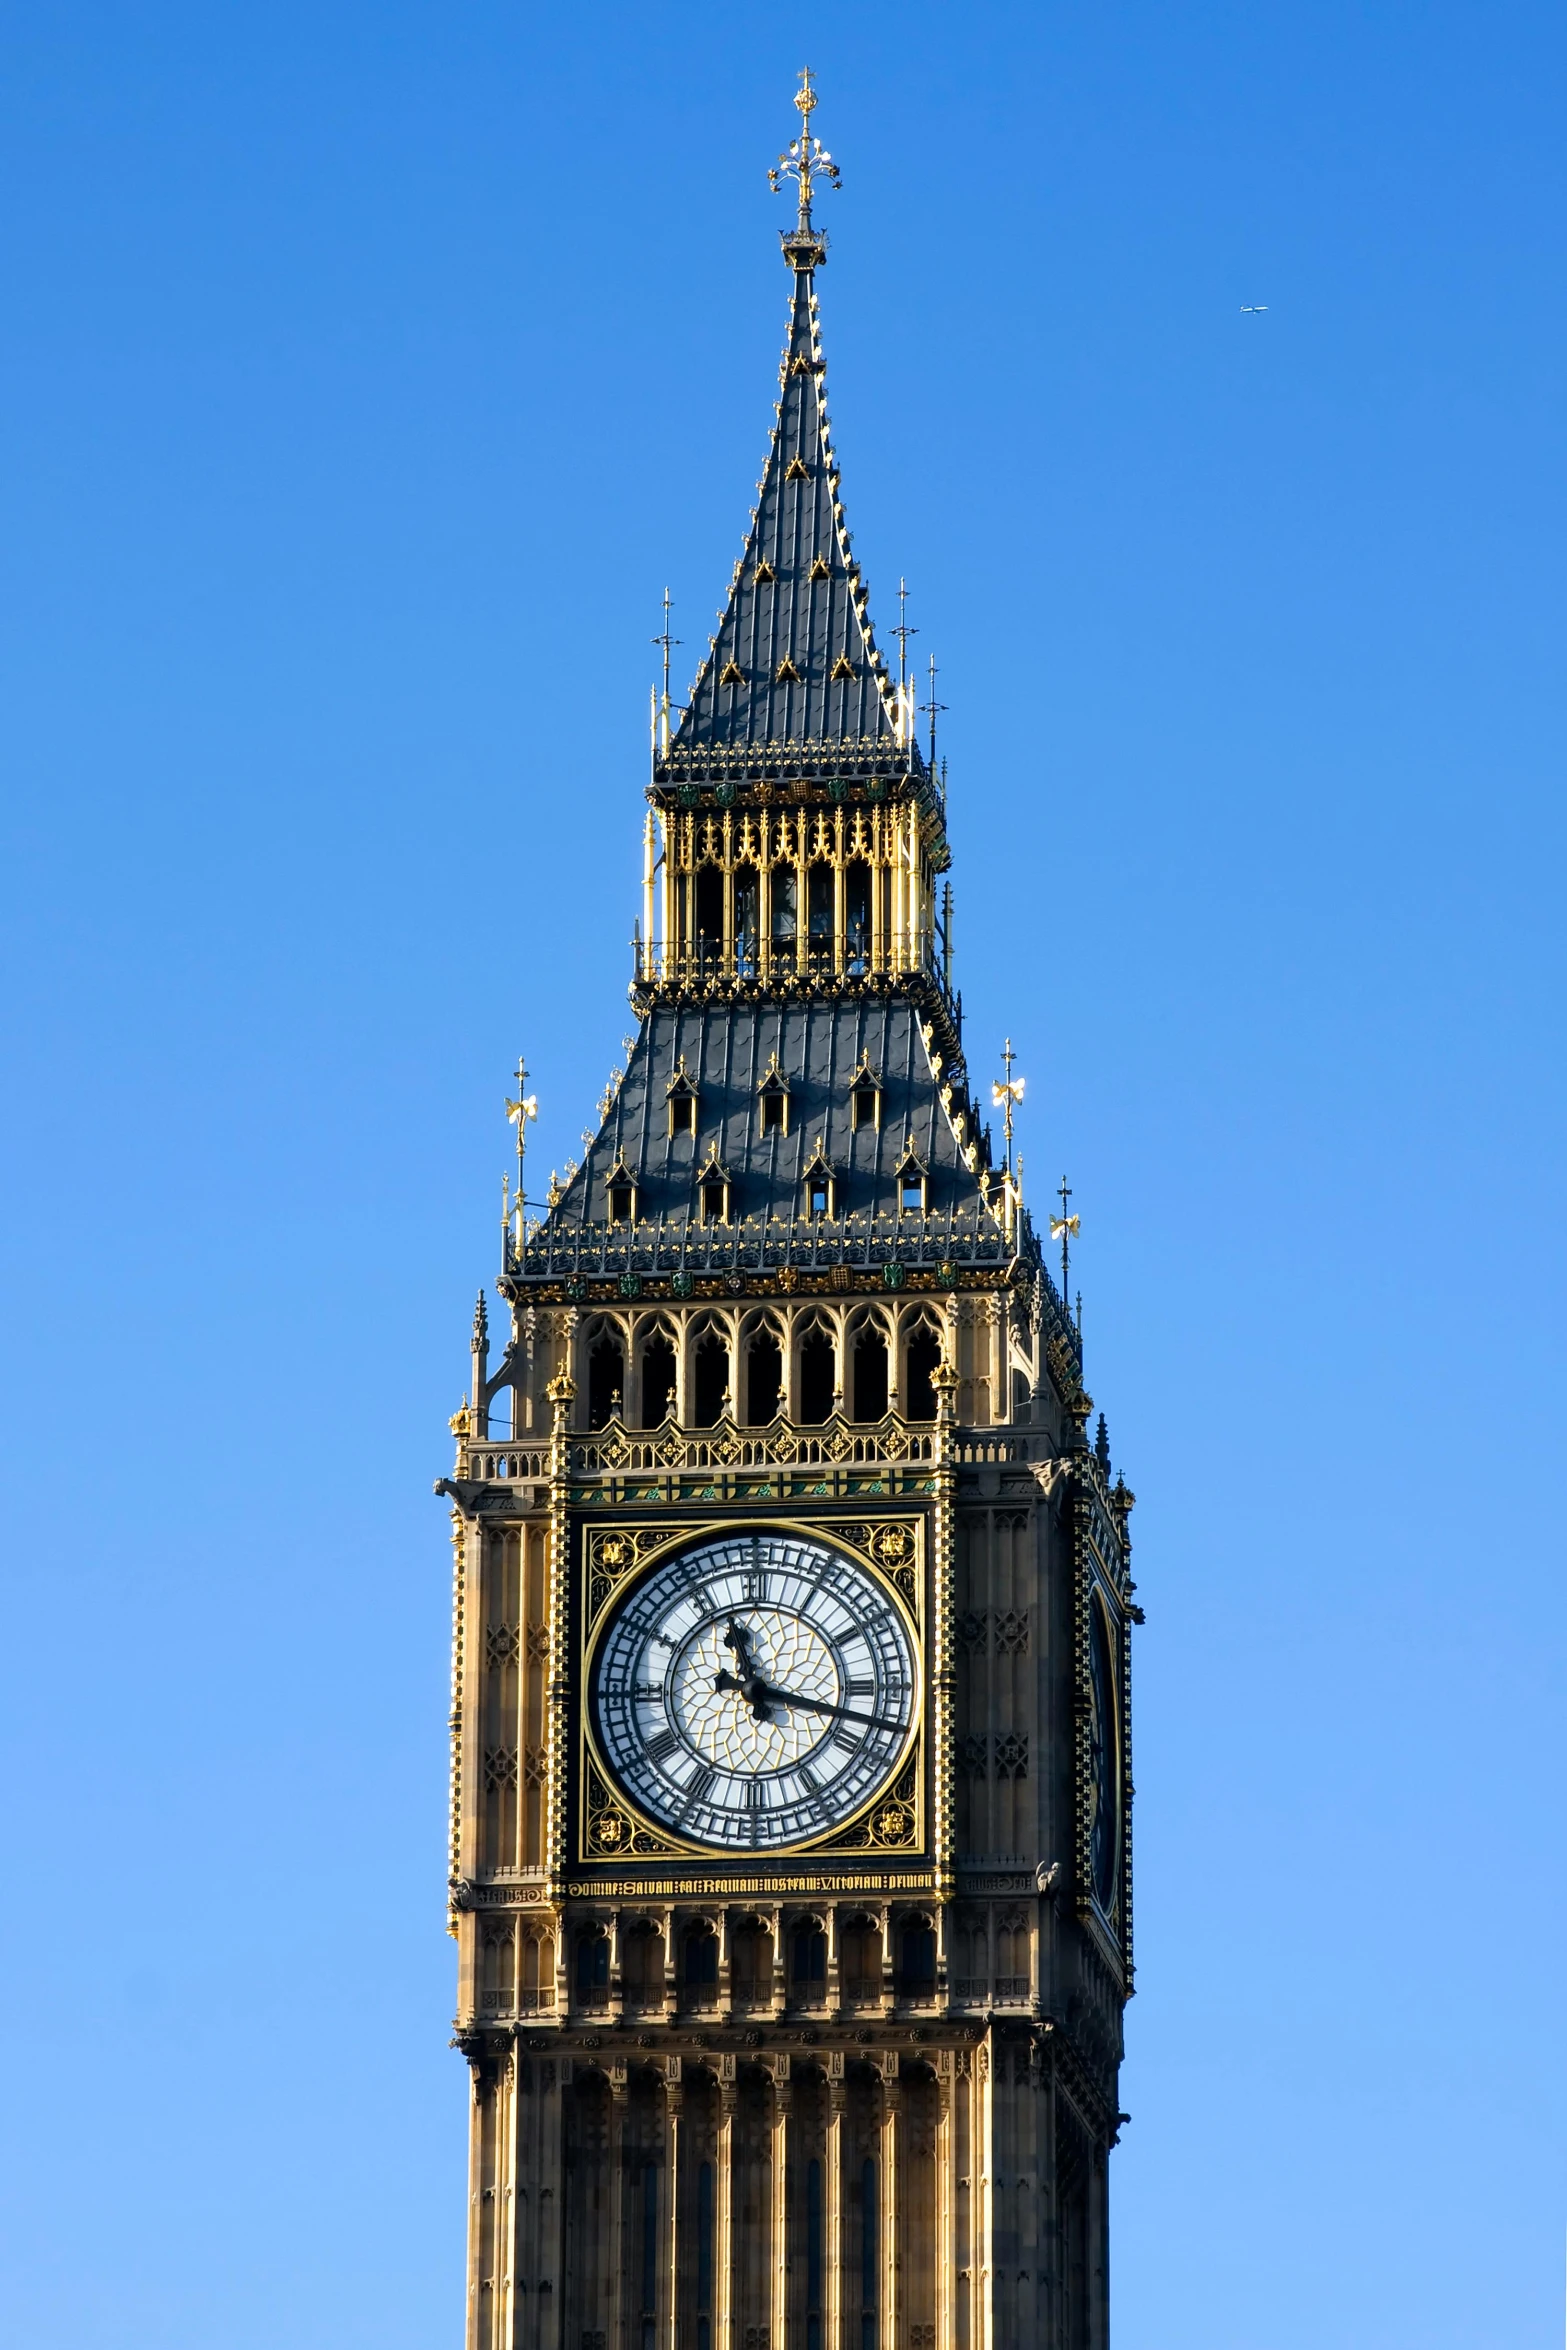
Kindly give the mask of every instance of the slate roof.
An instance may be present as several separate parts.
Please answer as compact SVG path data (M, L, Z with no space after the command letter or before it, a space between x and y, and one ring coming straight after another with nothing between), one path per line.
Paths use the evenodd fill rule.
M835 1174L839 1207L866 1215L898 1213L897 1166L911 1139L930 1173L930 1208L972 1223L994 1224L942 1103L915 1007L907 999L868 998L656 1008L644 1021L610 1112L555 1212L559 1219L604 1220L609 1173L621 1159L637 1176L639 1219L699 1217L698 1175L712 1148L728 1172L735 1215L789 1214L802 1200L804 1172L819 1143ZM788 1131L762 1134L757 1096L774 1054L789 1090ZM851 1081L866 1059L881 1084L881 1123L852 1130ZM669 1133L668 1089L682 1066L699 1090L695 1135Z
M911 724L899 728L898 687L875 643L866 590L845 524L837 462L831 446L812 269L797 268L776 420L752 521L718 629L670 747L656 763L655 782L670 783L744 769L760 759L777 773L808 773L827 767L892 776L923 771Z
M950 1073L933 1071L917 1005L903 998L658 1007L646 1015L618 1091L583 1162L543 1223L530 1228L521 1256L509 1256L503 1290L524 1297L531 1284L584 1275L653 1277L721 1272L735 1291L784 1268L934 1271L942 1283L978 1270L989 1280L1021 1264L1031 1272L1039 1309L1072 1361L1079 1361L1077 1336L1047 1271L1026 1210L1009 1234L987 1204L940 1093ZM761 1133L759 1090L775 1052L790 1091L788 1133ZM683 1063L700 1094L695 1134L669 1133L668 1087ZM834 1172L837 1214L822 1220L807 1215L804 1176L820 1150ZM731 1221L715 1225L701 1219L701 1171L716 1157L731 1184ZM851 1082L866 1060L882 1086L880 1123L852 1127ZM911 1143L928 1177L928 1214L901 1213L899 1171ZM609 1222L608 1178L624 1169L637 1181L637 1223ZM966 1141L976 1130L959 1071L951 1109L966 1111ZM980 1135L979 1169L988 1164L988 1136Z

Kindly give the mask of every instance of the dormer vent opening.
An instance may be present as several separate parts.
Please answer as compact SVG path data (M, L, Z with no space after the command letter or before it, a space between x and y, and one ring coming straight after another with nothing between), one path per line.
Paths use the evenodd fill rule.
M710 1225L727 1224L731 1219L731 1184L729 1170L718 1158L716 1143L710 1145L708 1157L701 1167L697 1182L698 1209L701 1223Z
M685 1065L682 1054L666 1091L669 1119L669 1133L671 1137L682 1134L694 1136L697 1128L698 1090Z
M622 1155L617 1157L605 1180L605 1195L607 1218L611 1225L631 1225L637 1221L638 1187L636 1176Z
M863 1055L850 1083L851 1131L857 1132L866 1127L879 1128L881 1120L881 1105L882 1091L880 1082L867 1057Z
M787 1136L790 1094L788 1084L782 1073L775 1050L758 1088L759 1128L763 1137L774 1133Z
M924 1216L929 1210L929 1174L927 1166L911 1142L906 1140L895 1169L900 1213Z
M820 1137L802 1172L805 1213L810 1220L832 1219L837 1211L835 1174L825 1154L823 1142Z

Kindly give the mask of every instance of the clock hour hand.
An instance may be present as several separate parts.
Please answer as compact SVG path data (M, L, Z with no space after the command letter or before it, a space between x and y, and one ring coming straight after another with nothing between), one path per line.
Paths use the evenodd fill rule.
M727 1623L723 1637L724 1643L734 1653L739 1671L747 1682L756 1678L757 1669L751 1651L751 1634L731 1616Z

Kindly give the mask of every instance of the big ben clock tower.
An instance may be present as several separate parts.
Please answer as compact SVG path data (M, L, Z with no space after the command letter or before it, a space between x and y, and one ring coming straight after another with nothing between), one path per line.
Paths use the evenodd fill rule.
M1108 2339L1106 2181L1130 1962L1127 1490L1089 1434L1079 1339L1018 1188L978 1112L953 988L944 783L917 740L913 693L878 651L828 426L815 280L826 254L812 199L837 171L810 127L816 94L803 78L800 133L779 163L799 206L781 244L793 287L778 406L763 479L717 635L682 711L663 698L648 796L646 882L631 991L638 1029L590 1146L537 1222L514 1212L498 1286L511 1328L494 1349L481 1297L449 1496L456 1548L451 1860L461 2045L472 2073L467 2350L1102 2350Z

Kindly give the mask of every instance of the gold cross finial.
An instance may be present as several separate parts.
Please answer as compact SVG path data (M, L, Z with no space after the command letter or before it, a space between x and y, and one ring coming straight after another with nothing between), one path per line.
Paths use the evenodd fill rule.
M798 270L812 267L825 259L825 240L812 228L811 209L813 186L819 177L834 187L841 187L840 171L819 139L810 134L810 119L818 101L810 68L801 70L801 83L793 101L802 116L802 134L790 143L769 172L770 183L777 192L786 178L796 180L799 197L799 216L796 230L785 235L785 255Z

